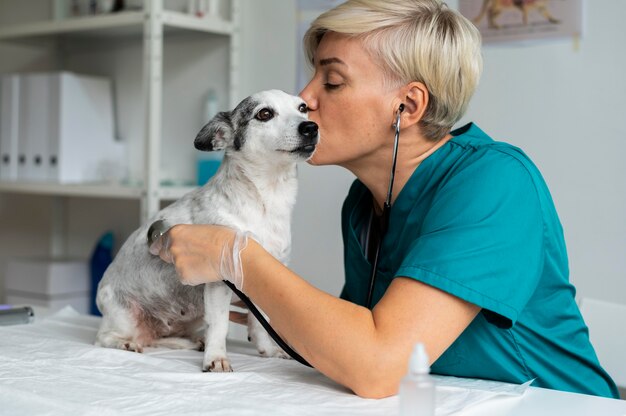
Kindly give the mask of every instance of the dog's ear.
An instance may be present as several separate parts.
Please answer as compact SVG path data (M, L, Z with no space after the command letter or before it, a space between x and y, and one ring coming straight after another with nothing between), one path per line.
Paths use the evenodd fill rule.
M194 143L195 148L202 151L214 151L223 150L231 143L234 129L233 129L230 112L220 112L208 123L203 127L196 137Z

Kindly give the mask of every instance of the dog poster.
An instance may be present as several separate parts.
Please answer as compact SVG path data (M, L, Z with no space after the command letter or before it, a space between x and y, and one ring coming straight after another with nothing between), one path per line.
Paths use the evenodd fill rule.
M462 14L473 22L481 32L483 43L514 42L569 37L578 38L582 33L583 0L459 0L459 9Z

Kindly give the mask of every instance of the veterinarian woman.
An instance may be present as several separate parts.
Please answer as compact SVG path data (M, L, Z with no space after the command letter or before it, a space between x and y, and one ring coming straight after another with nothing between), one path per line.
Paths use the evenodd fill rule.
M548 190L537 168L520 149L492 139L473 123L451 132L452 126L461 118L478 83L482 65L479 32L463 16L436 0L352 0L318 17L304 38L306 50L315 68L314 77L301 93L309 108L309 117L320 125L321 141L310 163L314 165L340 165L357 176L345 200L342 215L346 283L340 299L320 291L277 261L250 237L241 253L232 253L233 241L245 238L230 229L216 226L181 225L171 228L160 257L174 263L183 283L194 284L237 278L217 271L233 269L243 278L242 289L270 318L272 325L313 367L363 397L378 398L396 394L414 343L423 341L430 357L433 373L520 383L533 379L536 386L617 398L615 383L600 366L574 298L575 290L568 280L568 264L562 229ZM395 131L393 126L402 103L401 128L389 226L381 245L371 310L365 307L371 271L376 232L388 188Z

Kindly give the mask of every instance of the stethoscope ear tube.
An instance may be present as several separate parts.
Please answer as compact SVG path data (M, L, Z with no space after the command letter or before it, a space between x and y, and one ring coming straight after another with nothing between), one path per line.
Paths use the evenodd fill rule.
M396 114L396 120L394 126L395 130L392 163L388 188L386 199L383 205L383 210L380 223L380 231L378 240L376 243L376 247L369 284L368 293L366 303L368 309L372 309L372 302L374 287L375 285L378 262L382 241L387 231L389 222L393 187L395 176L400 130L400 126L401 114L404 109L404 104L400 104Z
M401 104L397 112L396 116L396 120L394 124L395 131L394 140L392 160L392 164L389 181L388 190L385 202L385 206L389 209L391 208L391 203L397 160L397 159L400 131L401 112L404 110L404 104Z

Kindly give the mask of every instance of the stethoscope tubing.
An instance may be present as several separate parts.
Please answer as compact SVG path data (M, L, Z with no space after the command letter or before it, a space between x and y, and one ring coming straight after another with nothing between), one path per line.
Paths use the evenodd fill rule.
M246 295L235 287L235 285L229 281L225 280L223 282L242 300L249 310L257 319L272 338L283 350L295 360L304 365L313 368L313 366L288 345L275 331L258 309Z
M401 114L404 109L404 104L401 104L397 112L395 125L394 146L393 145L392 163L387 194L383 207L380 224L380 232L376 247L369 284L366 305L368 309L372 309L372 301L377 272L380 250L383 239L388 229L389 220L390 216L391 204L397 159L400 131L400 126Z

